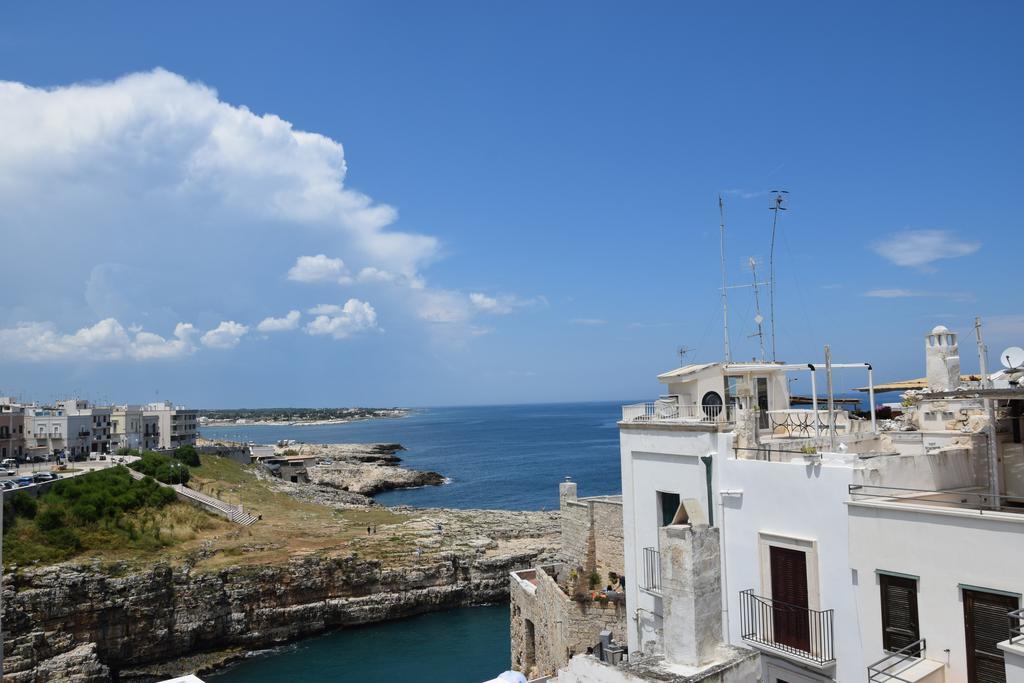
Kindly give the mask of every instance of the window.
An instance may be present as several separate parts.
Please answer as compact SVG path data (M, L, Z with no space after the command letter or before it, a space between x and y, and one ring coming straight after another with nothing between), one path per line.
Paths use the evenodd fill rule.
M721 395L714 391L709 391L702 396L701 404L705 416L709 418L716 418L721 414L723 407L723 399Z
M920 639L917 596L917 582L915 578L878 573L881 598L881 606L883 641L883 649L892 653L908 646Z
M659 526L667 526L673 524L680 512L681 501L679 494L666 492L657 492L659 515Z
M965 629L968 671L968 683L1005 683L1006 677L1003 651L998 648L998 643L1010 638L1008 612L1018 609L1020 600L1017 596L964 587L962 591L965 620Z

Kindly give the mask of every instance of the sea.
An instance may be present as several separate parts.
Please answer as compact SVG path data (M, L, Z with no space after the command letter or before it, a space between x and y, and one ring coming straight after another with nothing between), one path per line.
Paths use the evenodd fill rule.
M471 509L549 510L558 508L558 483L571 476L582 496L621 493L617 423L623 402L610 402L415 409L407 417L325 425L237 425L200 428L201 436L265 444L286 440L313 443L349 443L400 442L407 450L399 454L407 468L438 471L447 479L443 485L387 492L374 497L380 504ZM218 683L277 683L281 681L385 683L407 681L478 683L498 676L509 664L509 614L507 605L463 608L328 633L280 648L257 653L204 679Z

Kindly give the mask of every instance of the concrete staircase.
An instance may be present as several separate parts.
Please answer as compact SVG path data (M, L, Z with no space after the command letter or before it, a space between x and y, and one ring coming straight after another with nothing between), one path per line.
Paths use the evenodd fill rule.
M179 499L189 502L216 514L223 516L235 523L244 526L250 526L259 520L258 516L243 510L242 505L233 505L214 497L179 484L165 484L161 482L156 483L174 490ZM143 479L145 475L129 468L130 475L137 480Z

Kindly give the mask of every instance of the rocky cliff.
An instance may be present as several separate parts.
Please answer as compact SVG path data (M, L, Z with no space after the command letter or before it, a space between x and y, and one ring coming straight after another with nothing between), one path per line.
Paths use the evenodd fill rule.
M188 563L176 566L162 563L138 570L122 564L104 566L77 564L18 570L5 577L3 588L3 616L6 683L58 681L85 683L113 680L135 668L166 661L168 665L148 671L166 675L182 673L173 661L202 651L263 648L333 628L403 617L422 612L507 599L509 572L549 560L557 543L555 513L525 513L437 511L438 525L424 524L414 554L387 555L385 536L369 536L359 550L341 558L318 555L294 557L281 566L234 566L215 571L200 571ZM468 536L453 546L441 539L455 533Z

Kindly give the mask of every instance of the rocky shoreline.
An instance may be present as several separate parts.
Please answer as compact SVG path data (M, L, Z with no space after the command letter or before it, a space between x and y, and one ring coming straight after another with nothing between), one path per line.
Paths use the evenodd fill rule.
M72 563L41 568L15 568L3 580L6 683L135 681L140 683L221 666L254 650L265 649L338 628L399 618L421 613L508 599L508 572L548 561L557 552L559 520L556 512L418 510L416 519L355 540L345 556L315 555L293 556L279 565L236 565L214 570L196 568L202 557L180 565L161 562L145 568L126 564Z
M445 479L439 472L414 470L399 466L402 460L396 453L406 449L399 443L345 444L303 444L277 446L276 451L280 455L316 456L321 464L307 468L307 475L312 485L325 486L366 497L367 503L374 494L389 490L443 484Z

